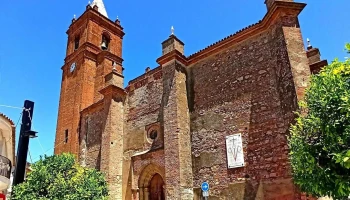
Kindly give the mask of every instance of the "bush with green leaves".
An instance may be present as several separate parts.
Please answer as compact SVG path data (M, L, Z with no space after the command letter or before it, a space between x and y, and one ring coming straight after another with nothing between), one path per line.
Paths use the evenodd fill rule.
M107 183L104 178L103 174L94 169L85 168L76 163L75 160L74 155L70 154L64 154L60 155L55 155L41 159L39 161L32 165L32 171L26 176L26 181L14 187L11 200L87 200L100 200L107 199L108 195Z
M305 99L299 103L300 107L296 121L291 127L291 136L288 138L291 151L290 156L294 181L298 185L302 191L317 197L326 196L330 196L336 199L346 199L350 194L350 58L343 62L336 59L326 67L317 75L313 75L311 79L311 84L306 93ZM350 50L350 43L346 46L349 53Z

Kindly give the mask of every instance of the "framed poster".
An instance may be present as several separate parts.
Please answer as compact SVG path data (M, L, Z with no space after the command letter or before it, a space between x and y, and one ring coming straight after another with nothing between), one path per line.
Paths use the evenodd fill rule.
M239 132L239 134L229 135L231 136L226 136L226 144L227 160L228 168L234 168L243 167L244 165L244 155L242 141L242 136Z

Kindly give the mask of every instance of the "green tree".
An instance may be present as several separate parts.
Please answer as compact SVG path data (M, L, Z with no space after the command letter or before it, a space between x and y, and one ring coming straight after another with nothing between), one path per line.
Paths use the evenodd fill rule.
M12 197L13 200L85 200L99 200L107 199L108 193L107 184L104 178L103 174L94 169L85 168L76 163L73 154L63 154L61 155L55 155L41 159L32 166L33 171L29 173L24 183L18 185L13 188Z
M306 93L305 100L300 102L300 110L295 124L291 126L291 134L288 140L291 151L290 156L294 181L299 186L301 190L316 197L326 196L330 196L336 199L346 199L350 194L350 58L343 62L335 59L330 65L326 67L317 75L313 75L311 79L311 84ZM350 44L345 45L349 54L350 51Z

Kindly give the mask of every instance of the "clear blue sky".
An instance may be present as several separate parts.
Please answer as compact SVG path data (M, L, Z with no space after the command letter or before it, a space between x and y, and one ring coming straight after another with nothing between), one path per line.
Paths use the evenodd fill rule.
M0 105L22 106L25 99L35 101L34 122L34 127L40 137L30 141L30 149L33 160L37 160L38 156L46 152L50 155L53 151L60 89L61 71L65 55L67 35L65 33L70 24L74 14L80 16L84 11L88 1L82 0L62 0L58 1L38 0L33 1L22 0L14 1L2 1L0 15ZM110 19L115 20L118 15L125 32L123 47L123 54L126 84L129 80L143 73L147 66L153 68L157 66L155 61L161 54L161 44L170 34L170 26L175 26L175 33L185 44L185 54L189 55L261 19L266 14L266 8L263 0L222 0L218 1L208 0L183 0L171 1L161 0L139 1L104 0L105 5ZM321 49L322 57L330 61L337 57L343 60L346 55L343 49L346 42L350 42L349 0L338 0L334 1L322 0L304 0L308 5L299 17L305 42L307 37L311 39L312 45ZM0 111L9 116L14 121L18 121L20 110L0 107ZM19 125L18 125L16 142L18 142ZM39 140L44 150L40 147Z

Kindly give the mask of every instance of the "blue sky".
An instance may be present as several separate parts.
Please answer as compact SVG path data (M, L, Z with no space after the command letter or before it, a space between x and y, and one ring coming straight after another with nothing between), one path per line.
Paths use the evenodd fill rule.
M82 0L63 0L57 1L39 0L31 1L23 0L13 1L7 0L2 3L0 15L0 105L22 106L25 99L35 101L35 107L33 119L34 127L40 138L31 140L30 145L30 150L33 160L37 160L40 155L46 153L50 156L53 152L60 89L61 69L65 55L67 35L65 33L70 24L74 14L80 16L84 11L88 1ZM266 8L263 0L186 0L169 1L165 0L131 1L104 0L105 5L110 19L115 20L118 15L125 32L123 47L123 54L125 73L125 83L143 73L147 65L154 69L157 65L155 60L161 55L161 44L170 34L170 26L175 26L175 33L185 44L185 54L189 55L261 19L266 14ZM343 49L346 42L350 42L349 0L338 0L334 1L322 0L304 0L308 5L299 17L304 41L309 37L314 47L320 48L323 58L330 61L337 57L343 60L346 55ZM0 112L4 113L17 122L20 116L20 109L0 107ZM19 125L18 125L16 143L18 140Z

